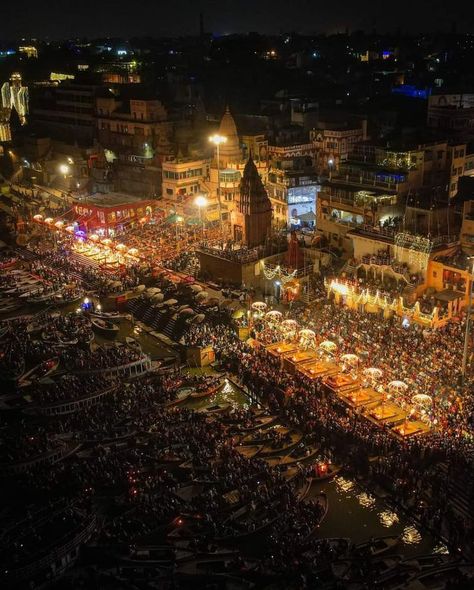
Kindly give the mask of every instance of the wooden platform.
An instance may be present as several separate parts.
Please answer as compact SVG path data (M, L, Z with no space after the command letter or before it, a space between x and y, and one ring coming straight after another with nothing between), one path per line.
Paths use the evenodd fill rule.
M302 374L308 378L314 380L326 376L330 375L334 375L340 372L341 368L335 363L322 360L313 362L309 362L301 364L296 367L296 371Z
M407 419L407 414L402 408L395 404L391 403L385 402L376 407L371 410L368 415L374 420L380 424L396 424Z
M296 352L289 352L283 354L283 366L285 370L292 374L296 372L297 367L303 365L307 363L313 363L319 361L319 355L313 350L307 350L305 351L300 349Z
M329 375L322 380L325 386L335 393L346 393L355 391L360 389L361 382L358 378L354 379L350 374L340 372L336 374Z
M276 358L281 358L285 354L289 354L298 352L298 345L295 343L277 342L279 343L272 344L265 347L267 351L271 355Z
M372 405L374 406L380 405L383 400L383 396L372 388L360 388L353 390L345 390L337 392L340 398L354 408L365 408Z
M404 439L429 433L431 430L428 425L421 421L417 420L418 421L405 421L401 424L395 426L391 429L394 434L400 438Z

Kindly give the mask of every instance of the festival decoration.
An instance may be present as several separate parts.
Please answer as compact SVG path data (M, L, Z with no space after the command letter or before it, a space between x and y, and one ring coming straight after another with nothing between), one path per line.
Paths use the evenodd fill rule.
M397 380L394 380L389 383L387 387L388 387L389 391L398 393L402 393L408 389L408 385L405 382Z
M299 334L300 339L299 343L301 347L305 350L311 348L316 349L316 335L314 331L309 329L302 329Z
M364 370L364 374L368 377L373 381L376 382L380 380L384 372L380 369L375 367L371 367Z
M349 353L348 353L341 355L341 360L354 367L358 365L360 359L357 355Z
M325 351L330 353L335 351L336 349L337 351L337 346L334 342L327 340L325 341L324 341L319 344L319 348Z
M280 326L284 339L291 340L295 338L298 329L298 325L296 321L291 319L287 319L282 322Z

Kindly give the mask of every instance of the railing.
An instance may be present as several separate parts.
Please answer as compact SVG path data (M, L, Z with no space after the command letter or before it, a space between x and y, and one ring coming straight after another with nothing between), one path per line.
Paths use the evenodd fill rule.
M125 377L132 377L141 375L151 370L152 365L150 357L148 355L144 355L136 361L122 365L110 367L100 367L96 369L72 370L71 373L81 375L100 374L106 377L118 376Z
M79 409L84 405L86 405L90 402L97 403L101 397L117 389L116 385L110 387L91 394L80 397L82 398L59 401L47 404L39 405L37 408L38 413L46 415L57 415L71 413Z
M88 524L80 530L78 534L61 546L58 546L62 539L53 547L47 556L39 559L33 563L23 567L16 569L11 572L12 578L16 581L33 578L35 574L50 567L57 561L79 546L90 538L96 526L97 519L94 514Z

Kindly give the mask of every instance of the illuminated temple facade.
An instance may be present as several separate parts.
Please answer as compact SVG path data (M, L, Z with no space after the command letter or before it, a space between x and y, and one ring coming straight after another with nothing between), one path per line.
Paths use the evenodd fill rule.
M0 141L4 142L11 141L10 119L12 111L15 110L18 116L21 125L26 124L26 116L28 112L28 88L22 85L22 79L20 73L13 73L9 82L5 82L1 87L0 92Z

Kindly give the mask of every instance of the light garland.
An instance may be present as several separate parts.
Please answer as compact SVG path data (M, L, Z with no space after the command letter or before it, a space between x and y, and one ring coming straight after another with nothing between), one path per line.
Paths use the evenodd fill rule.
M264 263L262 263L264 276L268 280L272 280L278 278L284 286L288 282L296 277L297 271L295 268L291 273L281 268L280 264L273 268L267 268Z
M433 247L433 243L430 239L423 236L416 235L406 232L401 232L396 234L395 239L395 258L401 261L403 249L408 249L409 253L409 264L418 267L420 271L425 271L428 265L429 257Z

